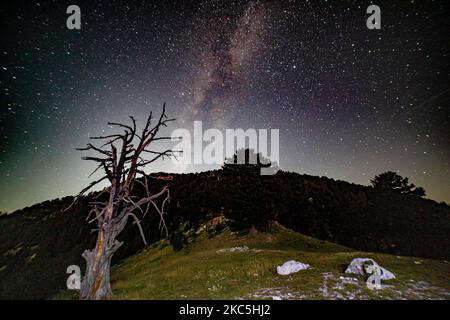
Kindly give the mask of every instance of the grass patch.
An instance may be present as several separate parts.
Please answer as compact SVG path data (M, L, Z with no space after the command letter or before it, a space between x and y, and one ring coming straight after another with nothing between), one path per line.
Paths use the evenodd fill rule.
M177 252L166 242L157 243L112 268L111 280L115 299L271 299L275 296L282 299L450 299L450 266L448 262L410 257L399 257L385 254L358 252L348 248L302 235L285 228L275 223L268 232L261 232L252 237L233 232L226 228L213 236L206 230L196 233L191 240L188 248ZM373 259L396 275L397 279L385 282L382 290L369 290L362 279L344 273L344 269L355 257L367 257ZM310 269L286 276L281 276L276 273L276 267L288 260L296 260L311 265ZM248 250L232 252L218 250L246 246ZM62 293L54 298L62 299L70 299L74 296Z

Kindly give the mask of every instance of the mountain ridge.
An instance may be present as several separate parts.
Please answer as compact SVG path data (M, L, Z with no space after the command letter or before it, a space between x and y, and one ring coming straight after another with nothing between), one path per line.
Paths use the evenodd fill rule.
M372 188L326 178L286 172L280 172L273 176L255 177L244 171L215 170L200 173L180 174L155 173L150 175L153 179L148 179L152 190L157 190L163 185L168 183L171 190L172 201L167 209L166 221L172 236L182 228L194 228L220 214L239 222L235 228L246 228L251 221L246 220L250 214L254 220L276 221L297 232L364 251L382 252L391 254L440 259L450 259L450 206L430 200L378 190ZM88 200L99 193L91 193L66 212L60 212L73 201L73 197L67 197L37 204L0 217L0 298L47 298L65 286L66 266L74 264L85 266L80 254L86 249L93 247L95 237L85 219L88 212ZM136 227L129 223L120 239L124 244L112 261L116 263L142 249L143 245ZM149 243L160 240L157 215L150 214L142 222L143 229ZM143 190L136 190L137 197ZM255 180L258 186L255 190Z

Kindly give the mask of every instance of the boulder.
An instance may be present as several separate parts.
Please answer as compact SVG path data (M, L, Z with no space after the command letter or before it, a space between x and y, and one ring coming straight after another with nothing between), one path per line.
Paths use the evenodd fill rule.
M349 273L356 274L366 277L367 277L363 264L367 261L371 261L373 265L377 267L381 270L380 279L384 280L388 280L396 278L394 274L388 270L378 265L374 260L367 258L356 258L352 260L352 261L349 265L345 271L345 273Z
M308 269L310 266L308 264L304 264L293 260L292 260L285 262L282 266L278 266L277 269L277 273L281 275L286 275L297 272L301 270Z

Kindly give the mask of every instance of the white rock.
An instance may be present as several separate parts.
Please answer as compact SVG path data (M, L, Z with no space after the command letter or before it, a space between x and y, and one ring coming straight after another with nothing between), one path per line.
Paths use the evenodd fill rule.
M285 262L282 266L278 266L277 269L277 273L281 275L286 275L297 272L301 270L308 269L310 266L308 264L304 264L293 260L292 260Z
M352 261L345 271L345 273L359 274L360 275L364 276L365 274L363 268L363 264L364 262L369 260L373 262L376 266L379 266L382 271L381 279L386 280L393 279L396 277L393 273L386 269L378 265L374 260L367 258L356 258L352 260Z
M217 250L217 252L245 252L249 251L249 247L248 247L245 245L238 247L226 248Z

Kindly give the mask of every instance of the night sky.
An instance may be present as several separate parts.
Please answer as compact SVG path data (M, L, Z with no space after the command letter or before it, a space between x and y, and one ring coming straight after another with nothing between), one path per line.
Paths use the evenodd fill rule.
M194 120L202 120L204 129L214 127L222 130L229 128L280 129L280 167L285 170L333 178L366 185L374 175L389 170L396 171L427 191L427 198L450 203L450 147L449 112L450 94L449 63L449 5L447 1L375 1L381 8L382 30L368 30L366 25L368 1L166 1L1 1L0 122L0 211L10 211L42 201L75 194L89 183L88 175L94 165L81 159L82 154L74 148L86 145L89 136L111 133L107 121L123 121L132 114L142 123L150 110L158 113L165 101L169 115L178 119L170 129L181 128L192 129ZM169 161L156 163L149 171L187 172L213 169L217 167L176 165ZM81 7L82 30L68 30L66 9L72 3Z

